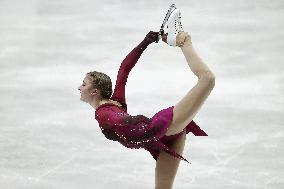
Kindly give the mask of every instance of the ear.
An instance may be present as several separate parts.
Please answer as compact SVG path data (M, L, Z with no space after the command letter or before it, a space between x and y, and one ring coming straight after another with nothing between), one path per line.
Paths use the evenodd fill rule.
M98 94L99 92L99 90L97 89L93 89L91 92L92 95Z

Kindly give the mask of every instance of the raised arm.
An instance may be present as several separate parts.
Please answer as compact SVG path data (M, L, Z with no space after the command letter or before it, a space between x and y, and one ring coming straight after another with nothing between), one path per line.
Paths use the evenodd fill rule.
M119 101L126 109L125 91L125 87L127 80L129 74L131 70L135 65L143 52L147 47L150 44L157 40L158 36L158 32L156 32L150 31L145 37L142 42L135 47L125 58L122 62L119 69L117 76L115 88L112 97L112 99Z

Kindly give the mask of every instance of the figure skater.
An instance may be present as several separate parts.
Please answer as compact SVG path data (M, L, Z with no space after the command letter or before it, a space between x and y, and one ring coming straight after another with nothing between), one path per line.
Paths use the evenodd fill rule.
M82 84L78 89L81 94L81 100L91 105L95 110L95 119L98 121L100 129L107 139L116 141L128 148L136 149L141 148L149 151L152 156L156 161L155 176L155 189L171 189L176 175L180 160L189 161L182 157L187 133L191 132L196 136L207 136L207 134L192 120L214 87L215 83L215 76L198 55L194 49L191 41L191 37L188 33L183 31L181 23L181 12L172 4L169 9L162 25L160 32L156 32L150 31L145 37L126 57L122 62L119 69L115 87L112 92L112 83L110 77L103 73L95 71L87 73ZM125 98L125 87L129 73L135 65L143 52L150 43L157 42L161 39L170 46L182 48L181 49L192 72L198 77L198 81L194 87L175 105L159 111L153 117L149 118L143 115L131 115L127 113L127 104Z

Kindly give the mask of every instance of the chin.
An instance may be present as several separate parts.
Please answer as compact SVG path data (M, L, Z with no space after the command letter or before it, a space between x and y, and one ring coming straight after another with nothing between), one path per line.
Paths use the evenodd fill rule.
M86 103L88 103L88 101L84 99L80 98L80 100Z

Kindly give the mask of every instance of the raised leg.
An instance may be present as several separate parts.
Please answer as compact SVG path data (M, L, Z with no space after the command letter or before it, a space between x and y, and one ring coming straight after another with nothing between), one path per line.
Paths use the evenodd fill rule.
M180 47L183 53L192 72L198 77L198 81L196 85L174 106L173 113L173 119L166 133L167 136L175 134L181 132L192 120L207 98L211 92L215 85L215 76L207 66L197 54L194 49L191 42L191 37L186 32L182 32L177 35L177 43Z
M155 189L172 189L172 188L174 181L178 168L179 167L180 159L174 157L163 151L160 151L160 152L157 158L155 172ZM184 133L178 138L176 140L171 147L173 150L182 155L184 149L186 137L186 133L184 130Z

